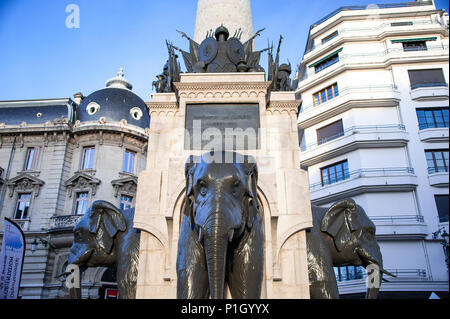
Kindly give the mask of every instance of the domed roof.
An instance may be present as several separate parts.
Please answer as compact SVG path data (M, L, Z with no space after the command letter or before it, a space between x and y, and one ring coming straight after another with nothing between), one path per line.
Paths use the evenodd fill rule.
M107 121L119 122L124 119L130 124L138 126L142 128L148 128L150 123L150 118L146 104L141 98L131 91L132 86L123 76L123 70L121 69L116 77L111 79L106 82L107 87L94 92L84 98L77 109L76 115L76 119L82 122L87 121L97 121L103 117Z

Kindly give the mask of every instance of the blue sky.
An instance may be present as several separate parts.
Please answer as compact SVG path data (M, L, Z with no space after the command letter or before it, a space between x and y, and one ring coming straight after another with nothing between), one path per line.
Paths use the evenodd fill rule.
M125 76L133 85L133 91L146 101L149 101L152 90L151 84L167 59L166 38L176 45L188 51L188 44L175 30L182 30L192 37L194 32L197 0L0 0L0 100L29 99L72 97L74 93L81 91L85 96L103 87L106 80L116 75L119 68L124 67ZM281 62L290 60L294 67L301 61L310 25L342 5L366 5L376 3L402 3L408 0L367 1L363 0L317 0L313 1L299 0L251 0L254 30L266 27L266 29L256 41L256 49L266 48L268 40L273 41L276 47L280 33L284 38L281 50ZM64 24L69 13L65 12L66 6L73 3L80 7L80 29L70 29ZM448 0L435 0L437 9L445 9L448 13ZM262 66L266 67L265 56L262 60Z

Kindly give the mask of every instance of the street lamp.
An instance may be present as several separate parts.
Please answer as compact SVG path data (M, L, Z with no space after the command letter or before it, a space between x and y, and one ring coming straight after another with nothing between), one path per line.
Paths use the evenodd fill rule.
M39 237L35 237L32 243L31 244L31 252L34 253L37 249L37 247L39 244L40 243L46 248L48 244L51 248L55 248L53 244L52 244L48 241ZM37 239L39 239L39 243L38 241Z
M445 257L445 261L447 265L447 268L449 268L449 235L446 231L444 227L440 228L440 229L433 233L433 238L436 239L437 239L438 235L440 235L442 239L440 242L443 247Z

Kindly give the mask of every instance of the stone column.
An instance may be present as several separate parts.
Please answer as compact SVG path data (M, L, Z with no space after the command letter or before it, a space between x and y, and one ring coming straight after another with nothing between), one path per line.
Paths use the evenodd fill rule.
M201 43L205 39L207 31L211 29L214 30L222 24L230 31L230 38L237 29L241 28L242 32L242 42L244 42L250 38L253 34L253 28L250 3L250 0L198 0L197 12L194 39L197 43Z

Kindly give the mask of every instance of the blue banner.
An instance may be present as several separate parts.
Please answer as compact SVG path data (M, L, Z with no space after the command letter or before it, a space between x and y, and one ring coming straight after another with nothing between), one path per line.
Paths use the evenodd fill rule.
M22 229L13 221L5 217L4 226L4 231L2 243L2 248L0 256L0 299L17 299L18 297L20 283L23 265L23 261L25 252L25 238Z

